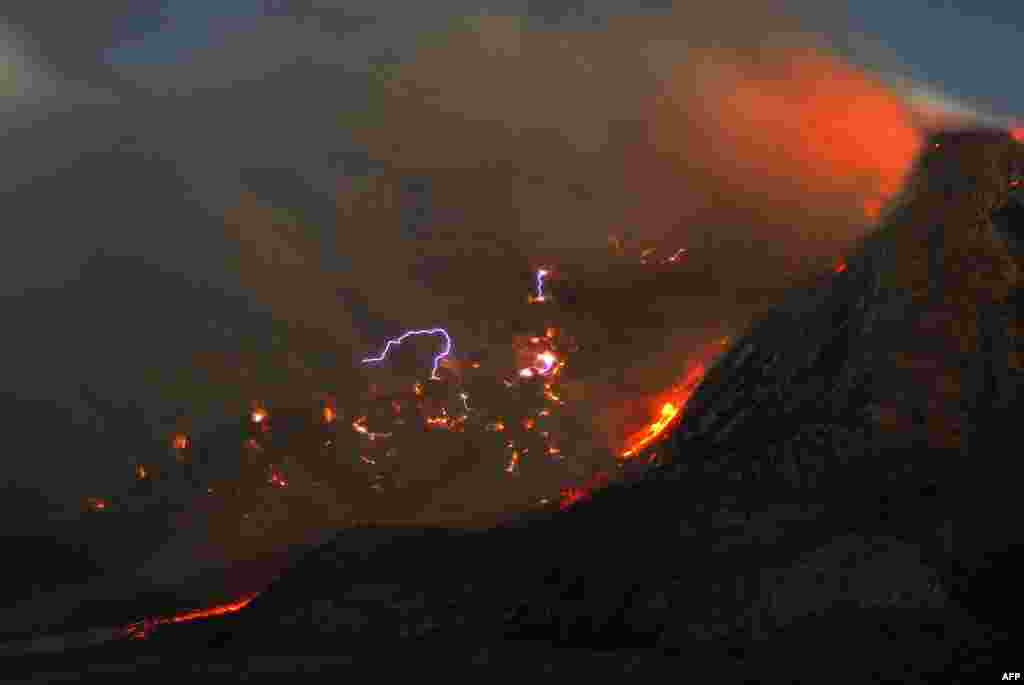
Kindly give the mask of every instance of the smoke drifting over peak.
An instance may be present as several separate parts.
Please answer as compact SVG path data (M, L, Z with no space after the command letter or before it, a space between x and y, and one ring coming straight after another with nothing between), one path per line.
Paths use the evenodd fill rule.
M372 126L355 134L395 174L430 174L436 194L459 202L459 217L441 222L458 240L487 224L543 248L605 246L608 236L629 232L638 242L687 241L710 232L731 242L764 244L794 255L826 256L863 232L880 203L896 192L920 145L910 106L882 81L838 59L819 38L774 15L749 24L765 31L739 30L724 14L678 12L669 17L610 20L601 30L535 29L516 17L483 17L468 21L393 70L382 84L384 106ZM463 192L445 192L453 184Z

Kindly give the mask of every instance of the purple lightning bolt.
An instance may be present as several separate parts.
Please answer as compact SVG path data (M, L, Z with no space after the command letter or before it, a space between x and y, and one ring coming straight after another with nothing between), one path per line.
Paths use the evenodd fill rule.
M450 337L446 330L442 328L431 328L433 329L415 330L407 331L397 338L388 341L383 351L379 357L374 357L363 359L362 363L376 362L383 361L386 357L392 345L400 345L406 338L417 335L435 335L439 334L443 336L446 342L445 347L434 359L430 378L433 380L439 380L437 373L437 369L441 359L449 355L452 349L452 342Z
M545 269L539 269L536 276L537 292L536 301L544 302L545 298L543 291L543 285L544 277L550 272Z

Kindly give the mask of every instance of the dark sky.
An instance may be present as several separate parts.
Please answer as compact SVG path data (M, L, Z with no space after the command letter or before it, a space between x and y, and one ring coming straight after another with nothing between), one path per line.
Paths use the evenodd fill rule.
M784 109L808 93L848 78L852 116L868 91L883 109L891 104L860 76L859 66L893 83L893 102L910 97L907 82L998 116L1024 114L1024 93L1016 85L1014 51L1021 43L1024 12L1016 2L938 2L934 0L753 3L678 3L675 21L663 20L671 3L530 1L413 3L402 0L97 0L86 3L39 0L3 4L0 17L0 189L4 201L6 243L0 253L0 295L8 311L4 373L8 399L50 402L72 417L76 436L107 435L135 422L159 436L185 412L218 417L253 390L240 384L213 397L184 381L168 388L200 351L249 344L256 366L277 364L270 338L282 336L319 371L332 364L343 381L346 367L401 323L446 321L464 297L432 288L426 257L463 244L487 250L507 242L539 249L598 248L620 229L651 240L675 239L685 218L744 236L753 216L766 219L758 240L824 255L860 233L849 214L869 200L855 180L820 187L822 174L811 148L793 153L794 169L763 183L762 195L724 213L708 199L735 192L736 179L768 178L762 162L774 153L716 129L736 111L731 97L790 86L786 71L773 71L774 54L796 45L833 55L818 86L799 85L775 105ZM36 482L47 475L47 458L71 470L76 486L98 484L125 472L126 456L102 456L84 463L54 456L13 466L10 477ZM888 192L903 158L856 168L876 190ZM817 247L806 230L791 218L797 209L840 226ZM438 236L425 248L409 238L440 224L454 226L453 241ZM810 188L833 199L812 207L784 200ZM104 410L81 398L82 383L107 403ZM512 186L497 159L525 171ZM725 53L726 72L701 71ZM829 105L837 117L847 108L841 98ZM785 178L802 178L800 188L784 189ZM270 371L259 387L277 387ZM728 84L754 83L741 93Z

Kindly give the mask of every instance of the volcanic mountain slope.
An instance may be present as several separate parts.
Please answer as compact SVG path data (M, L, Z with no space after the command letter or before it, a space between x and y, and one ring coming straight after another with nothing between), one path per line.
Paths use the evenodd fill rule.
M545 514L484 532L374 528L348 530L306 556L244 610L207 628L178 626L148 644L153 663L214 661L254 670L254 654L328 654L337 661L287 656L267 668L320 671L364 659L380 667L488 665L523 673L565 668L578 675L662 668L711 669L718 676L813 683L840 672L852 681L918 682L944 673L987 674L1003 667L999 657L1015 637L998 608L1012 603L1020 539L1012 521L1013 424L1021 381L1020 254L1014 247L1024 227L1024 201L1015 182L1024 168L1024 147L1000 132L963 131L935 135L920 159L908 189L840 271L792 294L746 333L709 373L691 401L673 438L673 459L635 481L612 485L563 513Z

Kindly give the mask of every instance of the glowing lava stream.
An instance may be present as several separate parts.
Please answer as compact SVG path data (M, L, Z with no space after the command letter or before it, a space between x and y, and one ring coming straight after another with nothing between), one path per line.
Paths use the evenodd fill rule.
M255 592L231 602L203 609L193 610L169 617L148 618L131 624L123 629L124 636L133 639L146 639L158 625L180 623L234 613L242 609L261 593Z
M679 415L697 385L703 378L705 371L705 367L701 362L693 367L673 394L677 395L674 400L663 404L658 418L643 432L636 435L630 440L631 446L621 454L621 458L631 458L661 436L667 428Z
M433 335L440 334L445 338L446 344L444 350L434 358L430 379L433 380L439 380L437 373L437 369L442 359L448 356L452 350L452 342L450 336L446 330L442 328L431 328L433 329L415 330L407 331L397 338L389 340L386 344L384 350L379 357L372 357L363 359L362 363L376 362L383 361L386 357L392 345L400 345L407 337L418 335Z

